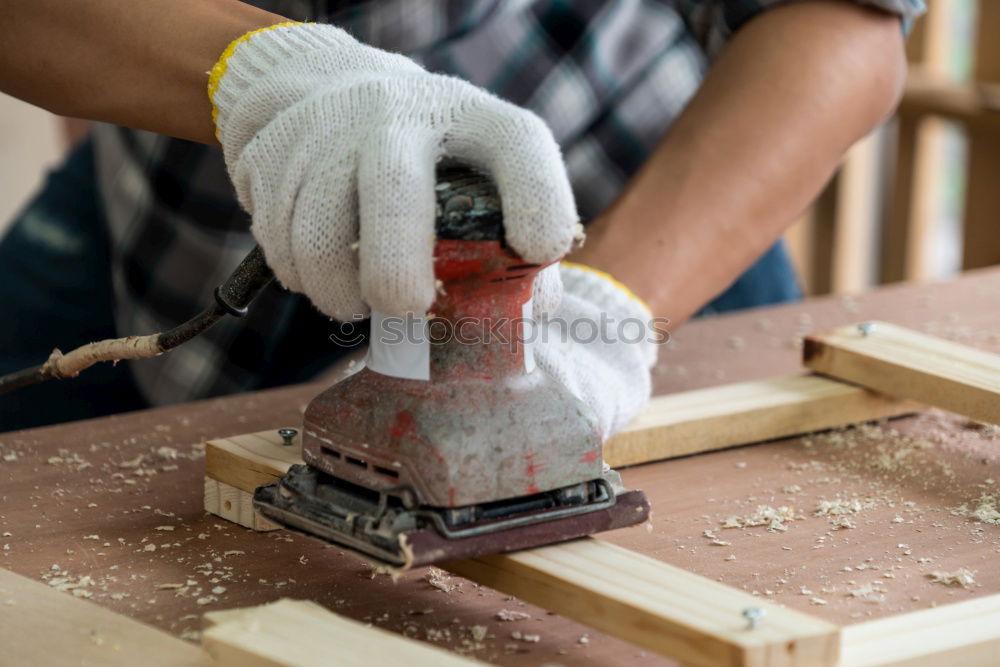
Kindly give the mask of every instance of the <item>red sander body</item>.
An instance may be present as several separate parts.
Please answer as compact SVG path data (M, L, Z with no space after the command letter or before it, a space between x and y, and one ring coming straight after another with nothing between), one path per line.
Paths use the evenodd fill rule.
M644 522L650 510L643 492L623 489L618 474L603 464L601 441L589 408L533 363L530 348L530 299L535 275L543 267L526 263L504 245L500 204L494 185L484 176L455 166L439 168L437 192L439 208L434 266L441 290L421 331L427 346L428 380L397 377L366 367L317 396L304 415L303 465L294 466L278 484L258 488L253 501L262 514L289 528L341 545L381 564L397 569L541 545ZM373 326L372 345L387 334L383 320L379 331Z

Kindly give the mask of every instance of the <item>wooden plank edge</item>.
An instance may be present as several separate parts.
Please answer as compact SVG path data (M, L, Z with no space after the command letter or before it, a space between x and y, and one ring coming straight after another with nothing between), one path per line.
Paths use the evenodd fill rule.
M285 446L276 429L272 430L236 436L229 438L217 438L206 443L205 459L206 475L252 494L257 487L275 482L291 464L302 462L299 453L301 449L301 435L297 434L293 439L293 445Z
M804 434L852 424L913 413L922 407L917 403L888 397L860 386L811 374L797 374L653 397L644 411L627 429L608 440L604 446L604 459L613 467L627 466Z
M869 322L863 324L837 328L806 337L803 351L803 361L807 367L829 376L862 385L889 395L915 400L985 422L1000 423L1000 356L883 322Z
M254 607L205 613L203 620L202 646L219 667L270 666L320 667L332 664L347 665L405 665L409 667L466 667L485 664L422 642L338 615L313 602L283 598L275 602Z
M964 601L868 621L844 627L841 632L841 667L856 667L893 666L900 667L936 667L940 665L989 666L1000 664L1000 593Z
M204 507L205 511L242 526L260 532L270 531L280 529L279 525L269 520L253 507L253 494L242 490L215 479L206 475L204 479Z
M808 614L771 603L734 588L597 539L585 538L575 541L514 553L494 555L440 565L446 570L573 619L657 653L677 659L686 665L820 666L837 664L840 642L838 626ZM749 609L761 610L763 617L752 630L744 613Z
M197 646L94 603L0 568L0 644L3 648L0 663L7 665L103 665L111 667L141 665L152 667L188 667L210 665L210 660Z

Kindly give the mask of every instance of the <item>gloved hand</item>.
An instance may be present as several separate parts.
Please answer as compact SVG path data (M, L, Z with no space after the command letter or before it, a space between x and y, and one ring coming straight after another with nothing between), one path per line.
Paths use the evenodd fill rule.
M651 369L657 358L659 332L654 329L649 309L625 287L606 274L584 266L564 263L557 266L564 288L561 304L538 322L543 330L535 333L534 358L539 367L560 381L593 410L597 417L601 436L605 440L623 428L636 417L649 400L651 391Z
M323 313L340 320L365 317L370 306L386 314L423 313L435 298L433 262L435 159L446 154L492 174L502 197L506 242L528 262L551 262L567 252L579 226L569 182L557 144L542 119L457 78L429 73L408 58L363 45L335 26L311 24L286 24L247 34L231 45L212 71L209 86L219 137L240 204L252 215L252 231L281 284L307 295ZM546 302L553 303L552 291L559 292L551 274L539 284L548 286Z

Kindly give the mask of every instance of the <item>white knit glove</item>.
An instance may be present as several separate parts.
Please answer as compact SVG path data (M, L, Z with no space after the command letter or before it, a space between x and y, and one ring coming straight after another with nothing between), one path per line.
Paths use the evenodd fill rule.
M501 195L507 243L527 262L550 262L568 252L578 225L573 196L557 144L542 119L457 78L428 73L410 59L361 44L335 26L311 24L285 24L246 35L233 43L213 69L208 90L216 112L217 132L240 203L252 216L252 231L281 284L307 295L323 313L340 320L365 317L370 306L386 314L423 313L434 300L435 161L445 154L492 174Z
M583 266L565 263L558 266L565 289L559 307L542 319L534 348L534 356L538 366L561 382L593 410L598 419L600 433L605 440L623 428L636 417L649 400L651 391L651 368L656 362L658 346L650 312L640 300L606 274Z

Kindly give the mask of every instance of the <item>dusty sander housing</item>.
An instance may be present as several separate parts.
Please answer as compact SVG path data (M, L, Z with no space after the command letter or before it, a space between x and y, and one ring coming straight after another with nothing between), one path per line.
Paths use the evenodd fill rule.
M303 460L276 484L259 488L254 497L255 506L266 516L287 527L349 548L395 569L546 544L645 521L650 510L643 492L623 489L618 474L603 464L601 442L591 410L558 382L533 365L524 341L534 277L543 266L526 263L504 245L501 206L494 184L486 177L462 167L444 166L438 169L435 273L442 286L429 314L429 381L389 376L366 367L328 389L312 401L304 414Z

